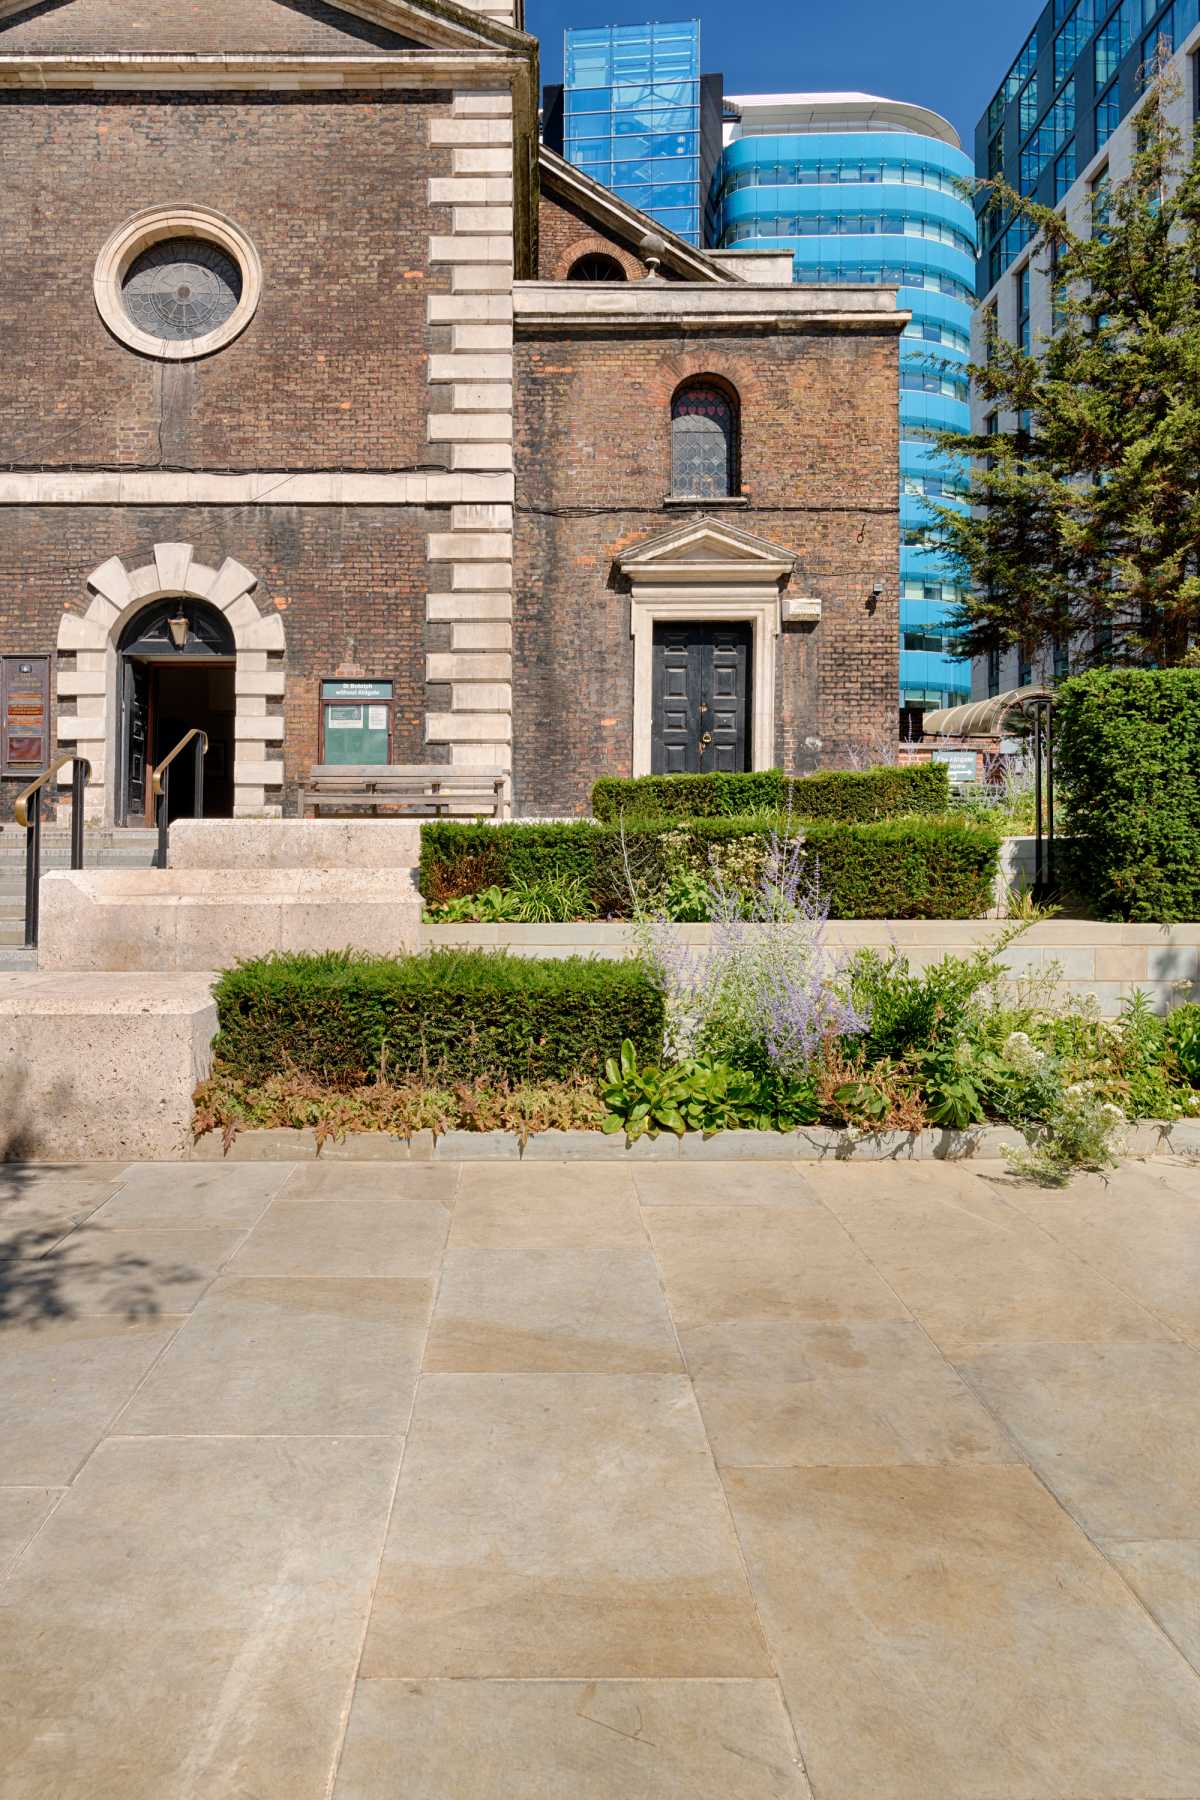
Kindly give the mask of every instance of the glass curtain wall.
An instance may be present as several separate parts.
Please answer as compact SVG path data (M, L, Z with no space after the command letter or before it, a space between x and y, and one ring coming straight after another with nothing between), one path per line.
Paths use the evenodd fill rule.
M700 142L701 120L699 21L567 30L564 42L564 154L570 161L694 245L701 243Z
M936 427L967 433L970 428L968 379L976 236L972 204L955 185L973 173L968 157L950 143L901 129L879 109L879 127L766 134L753 130L752 99L739 100L750 128L727 144L708 204L710 243L723 248L791 249L797 283L897 285L899 307L914 315L901 340L900 394L901 618L899 693L902 726L917 726L923 711L959 703L970 696L970 663L948 654L948 616L958 594L952 577L920 540L932 500L964 505L959 468L940 456L925 434Z
M976 171L982 179L1003 173L1013 187L1051 206L1063 199L1079 173L1104 146L1142 93L1160 46L1174 52L1200 21L1200 0L1047 0L1035 27L976 128ZM978 201L982 245L977 292L984 298L1028 243L1028 228L986 208L986 196Z

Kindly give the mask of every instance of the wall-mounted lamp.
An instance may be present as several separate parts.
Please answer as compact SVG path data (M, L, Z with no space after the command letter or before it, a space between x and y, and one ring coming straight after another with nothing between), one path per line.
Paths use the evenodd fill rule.
M179 612L167 621L172 642L177 650L182 650L185 646L188 639L190 629L189 622L180 604Z
M883 580L877 576L873 581L867 604L867 610L869 614L874 614L885 590Z

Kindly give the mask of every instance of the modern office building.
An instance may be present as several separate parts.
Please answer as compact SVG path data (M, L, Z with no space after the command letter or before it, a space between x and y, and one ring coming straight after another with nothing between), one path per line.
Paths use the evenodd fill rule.
M1045 204L1060 204L1074 229L1084 235L1090 229L1095 194L1129 174L1134 146L1134 115L1160 44L1173 51L1179 79L1167 109L1186 135L1194 129L1198 94L1197 55L1200 50L1200 0L1074 0L1049 0L976 129L976 173L984 179L1003 173L1011 186ZM983 359L988 328L1032 351L1053 334L1053 309L1049 269L1024 224L986 210L986 196L978 200L980 247L977 282L980 303L973 324L975 361ZM980 698L1069 672L1073 648L1059 645L1027 658L1014 650L979 661L973 671L973 693ZM1016 428L1013 417L986 410L975 398L972 429L979 434Z
M704 202L722 149L722 77L701 74L699 20L566 30L564 37L564 83L545 89L543 139L549 147L693 245L703 244Z
M926 107L854 93L731 96L726 102L725 146L706 212L709 243L718 249L791 251L796 283L895 285L900 307L913 315L901 341L901 645L899 678L902 729L917 729L924 710L958 703L970 694L970 665L946 654L946 623L957 589L936 556L915 540L929 517L927 500L952 498L961 471L938 452L926 434L935 427L968 432L970 416L967 374L976 249L974 209L955 185L973 172L953 127Z

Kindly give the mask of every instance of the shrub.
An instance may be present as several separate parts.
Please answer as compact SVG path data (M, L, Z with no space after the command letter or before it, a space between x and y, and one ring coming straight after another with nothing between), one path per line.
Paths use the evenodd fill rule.
M765 845L784 822L770 816L695 819L669 828L641 821L620 827L577 822L554 825L510 823L497 826L441 821L422 826L421 889L427 904L437 905L488 889L569 879L580 884L601 916L629 917L632 909L631 876L640 892L664 892L689 864L693 874L708 877L712 852L751 838ZM804 827L804 857L819 866L820 882L832 918L974 918L990 907L998 857L998 840L992 832L964 820L919 817L868 824L819 823Z
M769 812L790 812L796 819L865 822L903 815L945 812L951 800L947 767L931 764L882 767L862 772L826 772L804 777L788 777L778 770L738 774L654 776L631 779L603 778L592 787L592 806L595 817L603 822L726 817Z
M613 1045L626 1037L651 1061L662 1055L664 999L640 963L527 959L469 951L439 951L397 960L340 954L278 956L245 963L221 976L215 990L221 1029L214 1049L219 1066L229 1075L253 1083L287 1070L314 1077L334 1088L348 1088L391 1075L510 1081L565 1081L600 1074Z
M1063 683L1056 716L1056 773L1069 805L1072 835L1063 845L1065 870L1074 888L1104 918L1159 922L1200 920L1200 670L1096 670Z

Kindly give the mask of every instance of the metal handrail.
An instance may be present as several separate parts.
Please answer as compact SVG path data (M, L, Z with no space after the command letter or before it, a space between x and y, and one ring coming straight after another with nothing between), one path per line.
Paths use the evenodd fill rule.
M82 869L84 842L84 791L92 772L90 761L76 752L67 752L56 760L45 772L18 795L14 809L15 822L26 831L25 946L35 948L39 940L40 908L42 791L65 765L72 764L72 813L70 866L72 870Z
M14 808L15 821L21 828L27 828L30 823L27 806L29 799L46 785L60 769L68 763L82 764L85 781L90 779L92 771L90 761L74 752L67 752L56 760L47 770L17 796Z
M191 728L178 742L165 758L151 772L151 782L152 792L156 798L163 793L162 776L186 746L195 738L203 740L198 754L201 758L207 754L208 744L207 734L200 728Z
M151 791L155 800L158 843L156 854L156 867L166 870L168 853L170 767L189 744L194 743L194 817L203 818L203 766L208 747L208 735L200 728L191 728L177 743L165 758L151 772Z

